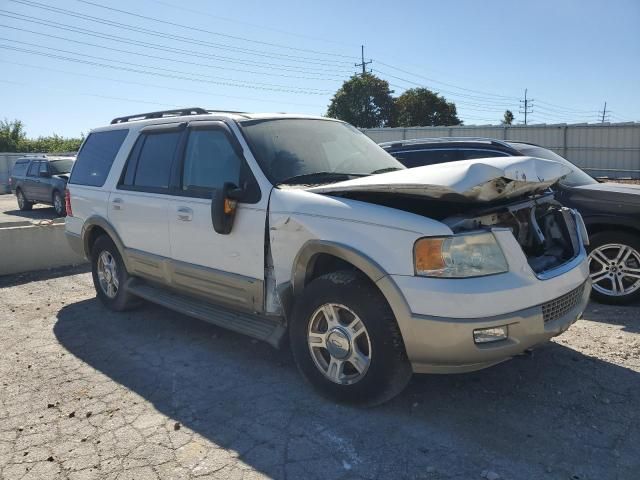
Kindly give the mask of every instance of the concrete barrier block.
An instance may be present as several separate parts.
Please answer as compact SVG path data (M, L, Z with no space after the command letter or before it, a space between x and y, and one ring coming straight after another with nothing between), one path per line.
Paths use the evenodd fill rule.
M64 266L77 265L88 262L85 258L77 254L71 249L66 240L64 224L52 224L50 225L35 225L0 228L0 275L4 275Z

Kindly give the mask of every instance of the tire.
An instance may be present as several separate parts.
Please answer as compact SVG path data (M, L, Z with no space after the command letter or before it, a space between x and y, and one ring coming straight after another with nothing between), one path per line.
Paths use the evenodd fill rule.
M127 292L125 286L127 281L130 277L127 271L117 248L111 239L107 235L102 235L96 239L91 251L92 276L97 296L106 307L114 311L124 311L133 308L139 304L141 300Z
M16 194L16 196L19 208L22 211L28 211L32 210L33 204L33 203L28 201L24 195L21 189L17 189Z
M291 350L300 372L321 394L335 401L366 406L374 406L384 403L399 394L411 379L412 371L400 332L391 308L377 288L363 275L350 271L339 271L324 275L312 281L295 301L289 330ZM339 322L332 321L333 328L327 320L336 314ZM332 368L332 363L342 363L341 369ZM311 335L317 343L310 346ZM324 338L324 347L320 338ZM363 326L357 324L358 319Z
M601 303L617 305L624 305L640 300L640 237L631 233L619 231L605 231L591 235L590 240L589 270L593 285L591 294L591 298Z
M65 201L62 195L59 191L55 190L52 196L52 202L55 212L58 217L66 217L66 208Z

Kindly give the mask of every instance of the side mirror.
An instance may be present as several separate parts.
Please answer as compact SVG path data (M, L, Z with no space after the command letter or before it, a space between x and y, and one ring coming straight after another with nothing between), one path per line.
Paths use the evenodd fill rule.
M39 177L46 178L50 178L51 176L52 175L48 172L44 171L39 171Z
M212 195L211 210L211 217L213 226L215 231L220 234L228 234L231 232L237 207L237 202L242 199L244 191L232 183L226 182L222 187L214 190Z

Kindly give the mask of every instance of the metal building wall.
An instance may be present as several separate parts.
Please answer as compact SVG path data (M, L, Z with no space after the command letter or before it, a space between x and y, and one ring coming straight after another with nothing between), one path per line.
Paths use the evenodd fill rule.
M606 176L612 178L640 178L640 123L607 124L546 125L431 127L364 129L363 131L376 142L422 138L473 136L534 143L550 149L566 158L595 176Z

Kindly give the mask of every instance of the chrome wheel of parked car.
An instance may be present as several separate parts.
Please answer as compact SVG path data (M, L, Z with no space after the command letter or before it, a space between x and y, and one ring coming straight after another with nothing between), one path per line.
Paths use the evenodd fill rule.
M117 294L119 286L117 267L116 261L109 251L102 251L99 256L97 264L97 272L100 285L105 295L111 299L115 298Z
M57 216L63 216L66 214L64 201L62 195L57 191L55 191L53 195L53 205Z
M327 303L323 305L314 312L308 328L308 345L316 367L330 380L338 384L347 385L357 382L365 375L371 362L371 343L368 332L364 324L354 312L344 305Z
M640 288L640 253L631 246L617 243L608 243L593 249L589 256L590 275L593 283L593 289L604 295L617 297L631 294Z

